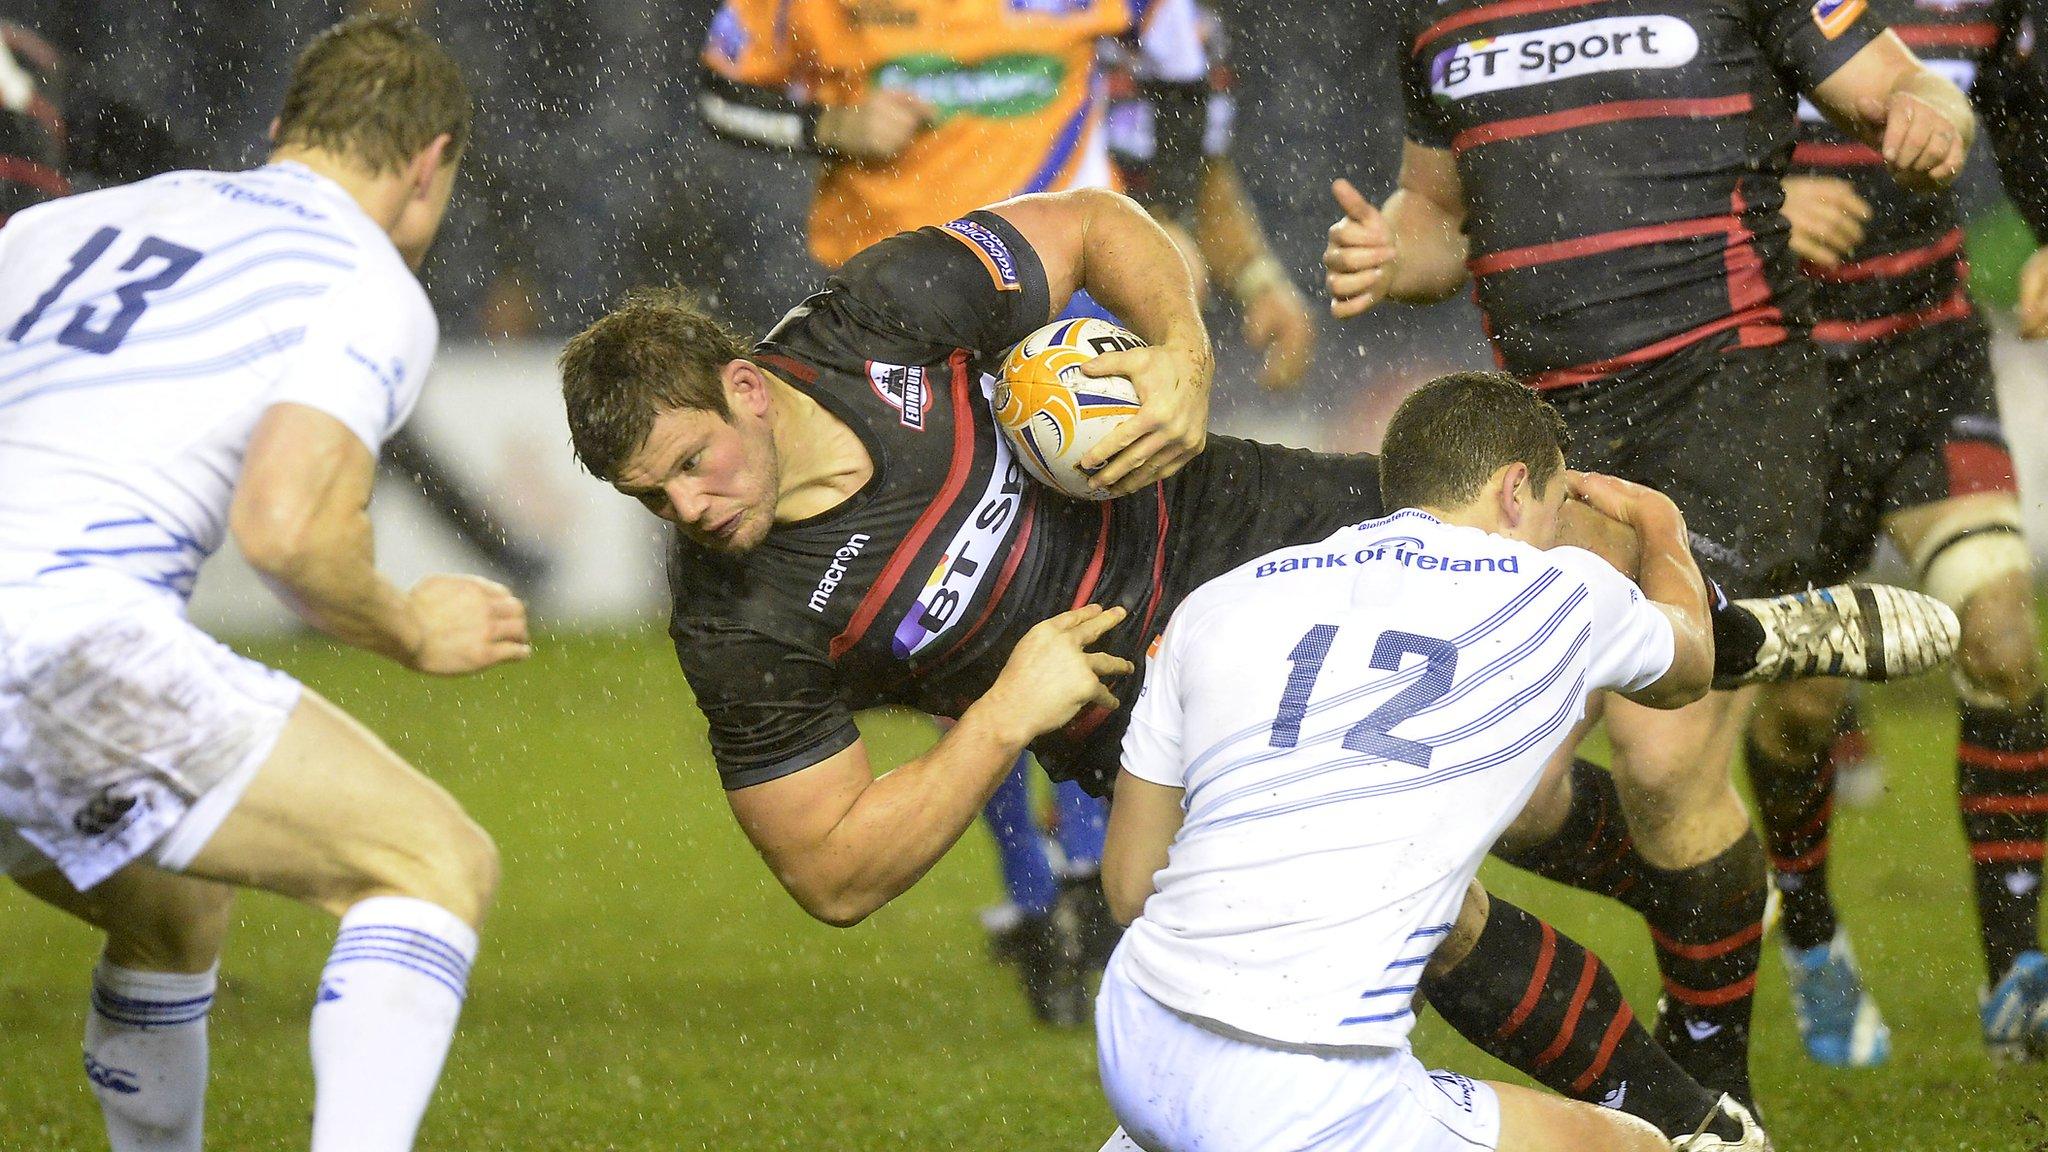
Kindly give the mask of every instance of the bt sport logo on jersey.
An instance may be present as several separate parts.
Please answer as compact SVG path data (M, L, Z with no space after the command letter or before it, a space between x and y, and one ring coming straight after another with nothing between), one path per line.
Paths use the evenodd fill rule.
M1431 62L1430 77L1431 92L1440 100L1452 101L1479 94L1543 84L1585 75L1633 69L1670 69L1692 62L1699 50L1699 36L1689 23L1670 15L1597 18L1558 27L1477 39L1441 51Z

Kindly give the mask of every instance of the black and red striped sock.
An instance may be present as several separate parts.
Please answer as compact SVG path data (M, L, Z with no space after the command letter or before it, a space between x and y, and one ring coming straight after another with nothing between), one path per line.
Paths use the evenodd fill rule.
M1491 897L1487 923L1472 951L1448 972L1426 977L1422 986L1431 1006L1474 1045L1566 1096L1628 1112L1653 1124L1670 1137L1690 1136L1714 1108L1718 1097L1691 1079L1636 1021L1611 972L1597 956L1542 921L1497 897Z
M1754 832L1749 831L1712 860L1674 872L1642 864L1647 898L1644 914L1650 928L1666 998L1655 1033L1657 1040L1692 1077L1711 1090L1728 1093L1754 1108L1748 1068L1749 1032L1767 892L1764 851Z
M1580 758L1571 764L1572 804L1563 823L1551 838L1530 848L1495 854L1516 866L1559 883L1613 898L1634 906L1632 899L1641 899L1639 861L1622 812L1617 788L1609 771Z
M1964 827L1970 846L1981 935L1990 982L1998 982L2021 952L2038 948L2040 890L2043 876L2044 832L2048 832L2048 724L2044 724L2044 697L2038 696L2019 712L1962 705L1957 786Z
M1828 942L1836 933L1837 921L1828 886L1827 864L1834 799L1835 768L1825 748L1811 757L1791 759L1771 755L1751 736L1747 741L1746 759L1766 841L1770 865L1783 901L1783 928L1787 942L1803 950Z

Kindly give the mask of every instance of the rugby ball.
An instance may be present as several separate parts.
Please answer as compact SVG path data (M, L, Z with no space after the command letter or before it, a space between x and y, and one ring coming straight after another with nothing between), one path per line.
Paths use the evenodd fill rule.
M1129 331L1097 318L1059 320L1034 332L1008 353L994 396L995 419L1026 472L1040 482L1076 499L1107 500L1111 493L1091 489L1079 462L1093 447L1140 407L1132 382L1121 377L1089 377L1079 367L1101 354L1143 347L1144 342Z

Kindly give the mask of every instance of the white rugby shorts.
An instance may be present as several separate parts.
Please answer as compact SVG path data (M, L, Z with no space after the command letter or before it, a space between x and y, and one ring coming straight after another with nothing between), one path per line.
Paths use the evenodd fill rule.
M1264 1044L1218 1032L1164 1006L1129 982L1114 959L1105 975L1096 1005L1099 1069L1105 1093L1126 1139L1146 1152L1366 1152L1383 1148L1414 1152L1478 1152L1497 1148L1500 1129L1498 1097L1490 1086L1453 1073L1426 1070L1407 1048L1307 1049Z
M84 891L139 857L175 871L189 864L227 815L274 745L302 692L296 679L237 655L190 624L168 600L151 596L112 599L71 590L0 588L0 870L19 875L56 866L74 887Z

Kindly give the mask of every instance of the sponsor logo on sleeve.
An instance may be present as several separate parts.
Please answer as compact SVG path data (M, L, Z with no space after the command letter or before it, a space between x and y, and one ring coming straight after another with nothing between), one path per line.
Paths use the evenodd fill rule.
M1812 18L1827 40L1834 40L1852 27L1867 8L1867 0L1818 0L1811 8Z
M729 1L720 7L709 28L708 45L712 53L729 63L738 64L751 41L740 17Z
M1020 290L1020 285L1016 260L1003 239L992 230L972 220L961 218L947 223L943 228L975 252L989 272L996 287L1003 291Z
M926 368L922 366L905 366L868 361L867 374L872 388L881 399L899 412L899 421L904 426L921 432L925 426L925 415L930 396Z
M1438 99L1450 101L1484 93L1544 84L1582 76L1633 69L1670 69L1688 64L1699 54L1699 35L1687 21L1665 15L1598 18L1556 27L1468 41L1440 51L1430 63L1431 90ZM1861 5L1865 0L1846 0Z

